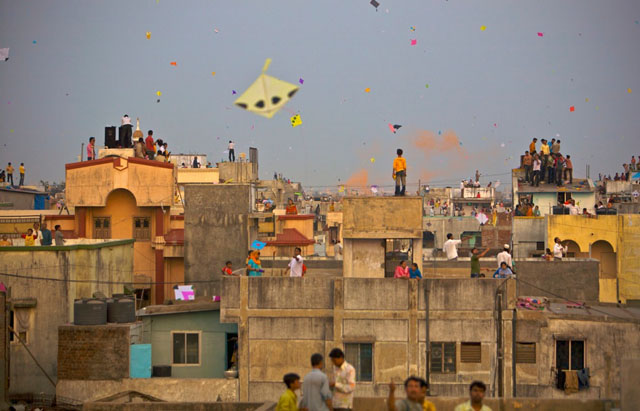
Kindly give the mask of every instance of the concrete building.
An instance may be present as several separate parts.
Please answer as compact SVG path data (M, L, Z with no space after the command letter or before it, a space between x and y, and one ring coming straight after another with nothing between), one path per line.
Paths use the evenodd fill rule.
M401 260L418 263L418 268L422 268L422 241L423 237L422 206L422 197L396 197L392 198L376 197L348 197L343 199L344 277L362 277L375 278L392 277L395 268Z
M0 247L0 272L14 274L21 277L0 276L0 280L12 292L10 297L12 324L48 374L55 379L57 367L57 344L58 326L73 322L73 303L76 298L88 298L98 291L108 295L124 292L124 285L133 283L133 269L134 239L113 241L98 240L85 244L41 247ZM55 393L55 388L38 368L18 339L12 338L10 343L11 359L10 393Z
M220 295L220 286L221 270L227 261L232 261L234 269L245 267L250 242L258 238L258 219L265 213L257 213L252 209L255 205L255 190L250 184L220 184L218 185L189 185L185 187L184 254L186 283L197 282L194 287L197 296Z
M588 303L584 307L553 299L541 310L529 311L517 296L563 295L567 299L584 301L598 296L597 261L548 262L536 260L521 263L518 280L468 279L447 279L403 280L379 278L225 278L220 320L238 324L239 344L239 397L241 401L263 401L277 399L282 389L281 378L287 372L308 373L310 355L316 352L326 355L334 347L344 348L347 360L356 368L357 378L356 397L384 397L390 380L401 381L409 375L424 375L430 383L430 394L438 396L466 396L469 382L479 379L489 384L488 396L566 398L565 390L556 388L558 374L589 368L590 384L571 396L581 399L618 398L620 394L620 359L634 356L640 346L640 310ZM547 277L536 276L544 270Z
M464 212L464 215L470 215L473 210L491 210L495 202L495 189L492 187L466 187L464 188L454 188L450 189L450 204L452 204L454 209L460 210Z
M163 251L165 241L164 236L171 231L171 207L173 203L175 191L175 170L173 164L136 158L107 157L97 160L66 164L66 203L75 208L74 229L78 238L109 239L132 238L136 240L135 245L134 271L136 275L145 276L149 282L178 282L183 280L179 272L172 271L166 272ZM150 286L150 301L160 303L164 301L167 287ZM173 273L177 274L175 278L165 276Z
M554 238L558 237L568 242L568 251L569 257L581 257L588 256L600 260L599 278L600 282L600 301L609 302L622 302L635 303L640 301L640 259L637 254L640 247L640 215L599 215L589 218L581 216L556 215L547 217L547 247L552 247Z
M293 255L296 247L301 248L303 256L313 255L315 242L314 237L314 214L299 214L297 215L280 215L274 216L276 222L275 227L275 236L271 237L261 237L259 239L267 244L260 253L266 257L274 256L279 257L289 257Z
M137 316L143 320L143 333L142 344L151 344L152 352L152 366L167 365L171 366L171 378L224 378L224 372L231 367L237 339L237 326L233 324L220 324L219 302L213 302L209 298L204 301L178 301L172 305L160 305L145 307L137 312Z
M24 188L0 187L0 212L6 210L45 210L49 208L48 199L49 201L49 194L41 191Z
M559 187L554 184L550 184L542 183L537 187L524 182L524 169L514 169L512 172L512 184L514 208L519 203L523 203L538 205L542 217L549 214L557 214L560 212L554 212L554 208L570 199L575 200L576 205L581 210L585 207L590 213L595 214L596 196L595 187L591 179L582 179L574 178L572 184L568 183Z

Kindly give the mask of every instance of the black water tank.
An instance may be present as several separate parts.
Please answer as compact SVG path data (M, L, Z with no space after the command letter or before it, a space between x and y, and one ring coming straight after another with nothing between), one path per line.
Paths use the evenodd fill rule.
M118 298L112 298L107 300L107 321L110 323L128 323L135 322L135 303L133 298L125 297Z
M97 299L77 299L74 303L74 325L102 325L107 323L107 305L105 301Z
M152 377L171 377L171 366L169 365L159 365L157 366L153 366L152 369Z

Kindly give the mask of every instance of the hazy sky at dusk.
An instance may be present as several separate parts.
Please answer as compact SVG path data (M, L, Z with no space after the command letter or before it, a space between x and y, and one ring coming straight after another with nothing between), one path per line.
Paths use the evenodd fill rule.
M479 169L488 179L507 181L509 172L532 138L560 136L563 153L572 155L576 176L584 176L585 164L591 164L591 177L622 170L621 164L640 154L640 2L591 0L543 1L381 1L377 13L367 0L271 1L18 1L0 0L0 48L10 47L10 60L0 63L0 162L27 163L27 183L64 179L64 163L76 161L82 143L94 135L102 145L105 125L118 125L123 114L141 118L141 127L166 140L174 153L206 153L213 162L221 160L228 139L236 140L239 153L253 146L259 148L261 178L270 178L275 170L307 186L334 186L356 173L366 174L368 184L391 184L391 163L398 146L407 152L410 182L428 178L433 185L453 184ZM295 84L303 77L301 89L282 111L269 120L233 106L232 89L241 93L256 79L267 57L274 59L267 73ZM415 142L426 130L435 133L435 145L427 151L416 149ZM454 148L439 141L448 131L456 134L461 144ZM303 125L292 129L289 117L300 112ZM403 125L396 135L389 131L388 123Z

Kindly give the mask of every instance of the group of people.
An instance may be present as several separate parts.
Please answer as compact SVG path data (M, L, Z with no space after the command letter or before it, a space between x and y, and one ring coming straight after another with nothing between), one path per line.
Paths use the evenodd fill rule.
M517 216L540 217L541 215L538 205L531 203L518 203L514 211L514 215Z
M613 178L609 175L605 175L599 174L599 181L630 181L632 172L640 171L640 161L636 160L636 158L633 154L629 163L622 163L623 171L619 173L617 171ZM639 157L640 160L640 154Z
M262 267L260 259L261 254L259 250L249 250L245 263L245 272L248 277L261 277L265 271ZM294 250L294 254L291 259L285 272L285 276L289 273L290 277L303 277L306 272L306 265L305 267L301 248L297 247ZM223 275L239 275L238 272L243 270L233 270L233 266L231 261L226 261L225 265L221 270Z
M55 225L53 233L47 228L47 223L33 223L33 228L28 228L26 233L20 234L17 228L15 226L14 229L15 233L20 235L24 240L24 246L51 246L55 240L55 246L63 246L65 242L63 233L62 233L60 225ZM9 238L7 234L3 234L0 242L0 246L14 246L13 241Z
M141 136L134 144L134 156L137 158L142 158L164 162L169 162L171 153L168 150L168 144L161 139L154 139L153 134L153 130L148 130L148 135L144 140Z
M394 274L394 278L422 279L422 275L420 271L417 263L412 263L410 268L407 264L407 261L401 260L399 264L396 268Z
M316 353L311 356L311 371L305 375L302 382L299 374L291 373L285 374L283 378L286 389L279 399L275 411L349 411L353 409L354 395L356 384L356 369L346 361L344 352L339 348L335 348L330 351L329 355L332 365L332 372L329 377L323 372L324 366L324 358L322 354ZM436 411L435 405L427 399L428 389L428 383L421 377L411 376L404 381L406 398L395 399L395 386L393 382L389 385L389 394L387 400L387 411ZM457 406L454 411L492 411L483 402L486 391L486 385L479 381L473 381L470 386L470 400ZM302 397L299 401L296 391L301 391Z
M541 144L539 150L537 147L538 138L533 138L528 149L522 158L522 165L525 171L525 181L533 186L537 186L546 179L547 184L555 183L558 186L562 186L564 182L573 183L573 166L570 154L565 157L560 153L561 145L561 141L554 138L550 141L541 138Z
M0 170L0 182L5 183L3 182L8 182L11 186L15 186L14 179L13 174L14 176L15 169L10 161L7 165L5 170ZM24 186L25 170L24 163L20 163L19 170L19 182L18 186Z

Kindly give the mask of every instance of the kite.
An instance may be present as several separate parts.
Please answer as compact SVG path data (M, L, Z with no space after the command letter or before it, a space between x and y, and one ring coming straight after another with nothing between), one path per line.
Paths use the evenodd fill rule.
M390 130L395 134L398 129L402 127L401 125L395 124L393 126L390 122L388 125Z
M175 61L169 63L171 64L169 65L173 66L177 66L177 62Z
M302 124L301 118L299 114L297 114L292 117L291 118L291 123L292 127L296 127Z
M2 60L7 61L9 58L9 48L3 48L1 49L0 50L0 60Z
M252 250L253 249L260 250L264 248L267 244L258 240L254 240L251 245Z
M150 39L151 35L151 32L146 32L146 38L149 39Z
M376 8L376 12L380 4L379 2L375 0L371 0L370 3L372 6Z
M237 106L267 118L271 118L295 95L299 88L295 85L265 74L271 62L270 58L266 60L261 74L255 81L234 103Z

